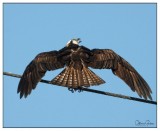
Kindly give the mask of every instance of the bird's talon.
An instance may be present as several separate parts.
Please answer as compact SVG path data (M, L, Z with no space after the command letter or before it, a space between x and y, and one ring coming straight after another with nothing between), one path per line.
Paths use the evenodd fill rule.
M73 93L74 93L74 89L72 88L68 88L68 90L72 92Z
M78 91L79 93L83 91L81 90L80 88Z
M69 88L67 89L73 93L77 91L79 92L79 93L83 91L84 90L80 87L76 88Z
M83 90L81 87L80 87L77 88L77 89L79 93L84 91Z

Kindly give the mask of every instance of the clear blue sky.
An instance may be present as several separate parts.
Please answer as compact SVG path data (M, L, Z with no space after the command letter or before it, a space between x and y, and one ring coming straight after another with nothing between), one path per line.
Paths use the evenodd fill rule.
M45 51L58 50L65 46L69 40L76 37L79 37L83 40L81 44L91 49L93 48L112 49L134 66L135 68L149 84L153 92L152 96L154 101L156 101L156 4L4 4L4 66L3 71L21 74L29 63L37 54ZM16 93L19 79L11 77L4 76L4 114L3 118L4 127L137 127L134 122L137 120L141 122L148 120L154 124L151 126L156 127L156 106L154 105L132 101L106 96L85 92L79 93L70 93L67 88L39 83L34 91L25 99L19 99L19 94ZM136 93L131 91L129 87L121 80L119 78L112 74L111 70L97 70L91 69L97 74L106 81L106 84L90 87L94 89L136 97L139 97ZM43 79L51 80L53 78L61 71L61 69L56 71L47 72Z

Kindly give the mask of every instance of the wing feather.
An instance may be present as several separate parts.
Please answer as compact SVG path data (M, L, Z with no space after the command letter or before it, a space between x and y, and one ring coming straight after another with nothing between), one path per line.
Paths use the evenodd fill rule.
M92 54L90 60L92 61L87 65L90 67L97 69L112 69L112 72L120 78L130 87L132 91L136 91L141 98L142 96L146 99L148 98L152 100L151 94L152 92L148 84L147 83L137 71L124 59L113 51L108 49L94 49L90 51L92 52Z
M51 51L49 52L44 52L37 55L30 63L26 68L21 78L18 86L17 93L20 93L20 98L24 97L22 96L26 97L31 93L32 89L35 89L37 84L45 74L47 70L48 71L57 69L62 68L64 67L64 63L59 60L58 59L58 51Z

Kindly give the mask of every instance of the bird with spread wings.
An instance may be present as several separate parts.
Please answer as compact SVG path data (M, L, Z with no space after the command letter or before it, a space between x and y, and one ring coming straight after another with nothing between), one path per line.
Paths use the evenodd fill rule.
M20 98L25 97L25 98L31 93L32 89L35 89L38 83L48 70L49 71L64 68L64 70L58 75L53 79L49 82L55 85L67 87L70 89L77 89L80 87L88 87L105 83L105 81L98 76L92 71L91 71L89 67L96 69L111 69L114 75L118 76L120 78L130 87L132 91L137 92L140 97L142 97L147 100L148 98L152 100L151 94L152 92L148 84L136 70L124 59L113 51L109 49L93 49L91 50L83 46L79 46L80 41L81 42L80 38L76 38L78 39L73 39L68 42L66 46L58 51L54 50L54 51L40 53L32 60L26 68L21 78L18 86L17 93L20 93Z

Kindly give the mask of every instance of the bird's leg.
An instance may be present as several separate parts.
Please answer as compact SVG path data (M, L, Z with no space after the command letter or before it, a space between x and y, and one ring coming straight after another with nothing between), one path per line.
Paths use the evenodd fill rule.
M78 91L79 93L82 92L83 92L83 91L82 87L78 87Z
M75 92L74 88L68 87L68 90L72 92L73 94Z
M77 91L79 92L79 93L83 91L82 87L72 88L70 87L67 89L73 93Z
M76 87L78 88L74 88L74 90L79 92L79 93L83 91L82 87Z

